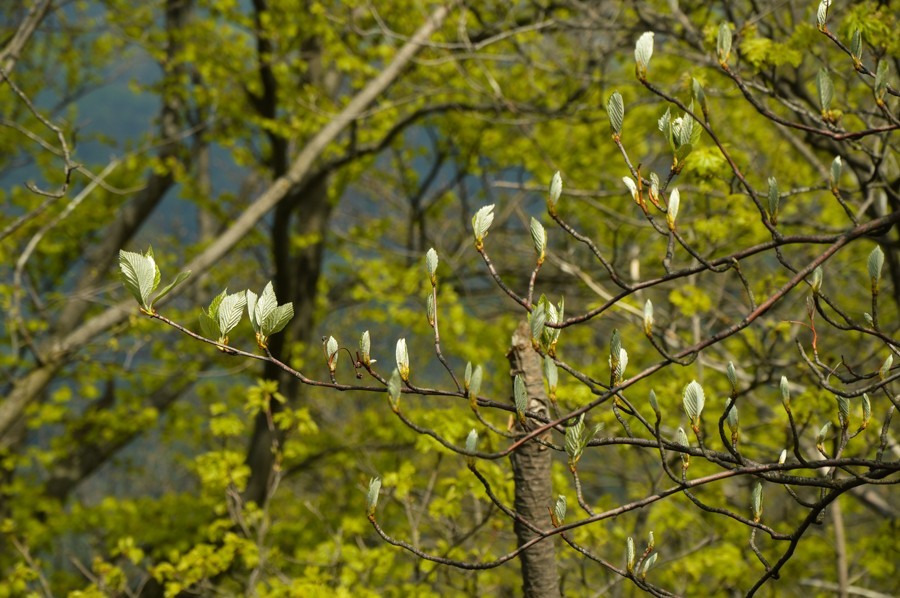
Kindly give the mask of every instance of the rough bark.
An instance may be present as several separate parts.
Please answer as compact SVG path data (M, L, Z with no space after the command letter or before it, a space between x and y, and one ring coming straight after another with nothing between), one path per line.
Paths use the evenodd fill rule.
M523 518L540 527L549 521L548 509L552 504L551 463L551 452L544 446L532 440L511 455L515 489L514 509ZM514 332L508 357L511 367L511 379L521 375L525 382L528 400L528 410L548 414L548 400L543 383L541 356L532 348L530 330L527 322L523 321ZM560 597L559 581L553 540L545 540L524 551L520 558L522 568L523 594L526 598ZM514 527L519 547L537 535L517 520ZM524 428L517 423L516 430L524 433Z

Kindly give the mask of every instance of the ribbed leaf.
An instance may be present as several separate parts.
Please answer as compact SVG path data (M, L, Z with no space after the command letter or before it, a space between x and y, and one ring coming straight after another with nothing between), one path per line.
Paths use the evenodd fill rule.
M717 40L717 55L720 62L727 62L730 56L732 44L732 34L731 29L728 23L724 22L719 25Z
M520 418L523 418L527 408L527 392L524 380L520 375L516 375L514 379L514 402L517 413Z
M217 309L217 319L221 336L226 335L237 326L241 319L246 302L246 295L243 293L236 293L223 297Z
M654 32L645 32L638 39L635 46L635 58L639 71L644 72L648 67L653 52Z
M472 220L474 234L476 242L476 245L480 245L487 234L490 227L494 219L494 204L485 206L478 210Z
M816 79L818 95L821 108L824 112L830 110L834 94L834 85L826 69L820 69Z
M705 396L702 386L694 380L685 387L683 393L683 401L684 409L692 423L696 423L700 418L705 402Z
M565 495L558 495L558 497L554 507L554 514L557 525L564 525L565 519L567 512L567 501Z
M540 261L544 260L547 237L545 229L539 221L532 217L530 223L530 230L534 248L537 255Z
M611 128L615 134L620 135L622 129L624 117L624 104L621 94L616 90L610 97L607 103L607 112Z
M261 326L262 333L266 337L281 331L293 317L294 313L292 303L286 303L286 304L275 307L264 320Z
M556 171L551 180L548 197L548 204L552 212L554 212L562 191L562 183L560 171Z
M426 269L429 276L434 285L435 279L436 269L438 265L439 261L438 255L434 248L430 248L426 254Z
M119 250L119 266L122 276L123 283L126 288L134 297L142 308L150 310L150 296L155 288L156 272L156 266L152 257L133 252Z

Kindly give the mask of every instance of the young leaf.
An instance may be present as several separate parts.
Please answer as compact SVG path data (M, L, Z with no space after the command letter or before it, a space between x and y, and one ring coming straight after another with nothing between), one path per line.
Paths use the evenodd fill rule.
M751 498L751 506L753 521L759 523L762 513L762 482L757 480L753 488Z
M531 330L532 338L535 343L540 343L544 330L546 319L546 313L547 303L545 302L539 301L533 308L529 317L529 321Z
M626 541L626 567L629 573L633 573L635 561L635 545L632 537L630 535Z
M842 428L846 428L848 424L849 420L849 400L845 397L840 396L836 396L836 400L838 407L839 417L839 421Z
M821 289L822 284L823 280L823 271L821 266L817 266L814 270L812 274L812 278L810 283L812 294L818 294Z
M555 213L555 209L562 192L562 182L560 172L556 170L551 180L548 197L548 207L551 214Z
M639 78L644 79L653 51L654 32L645 32L640 37L636 43L635 48L635 57Z
M831 108L834 92L834 88L833 83L826 69L822 68L819 72L816 80L819 99L823 113L829 111Z
M426 297L426 314L429 325L433 328L435 326L436 316L435 300L433 294L429 292L429 293Z
M367 495L367 516L373 516L376 509L381 487L381 479L376 477L371 479L369 485Z
M119 255L119 265L124 286L134 297L138 302L141 308L148 312L151 308L150 296L157 286L157 268L151 252L143 255L138 253L120 250Z
M624 104L621 94L616 90L610 97L607 103L607 112L611 128L615 135L620 135L622 129L624 117Z
M676 220L680 205L680 192L676 186L671 192L666 213L666 218L669 229L674 231Z
M475 453L477 449L478 435L476 430L472 429L469 433L466 440L465 448L467 453L471 455Z
M400 376L403 381L407 381L410 373L409 359L407 345L405 338L401 338L397 342L395 350L395 355L397 367Z
M643 314L643 325L645 334L649 337L652 333L652 329L654 321L654 314L652 302L648 299L645 303Z
M216 340L221 338L223 336L217 320L213 318L205 311L201 311L199 321L201 332L207 338Z
M554 508L553 514L554 524L558 526L564 524L567 511L567 501L565 495L558 495Z
M726 375L731 385L733 391L736 391L738 382L735 368L733 362L729 362L726 369Z
M717 55L720 63L725 63L729 60L732 44L732 34L731 29L728 23L724 22L719 25L717 40Z
M787 455L787 451L788 450L784 449L780 453L778 461L779 464L784 464L786 461Z
M780 196L777 181L774 177L768 177L768 204L770 221L773 225L777 224Z
M534 248L538 256L538 263L540 264L544 261L547 238L545 228L532 216L530 224L530 230Z
M216 316L221 338L226 335L237 326L241 319L246 302L246 297L245 293L234 293L234 294L223 296L217 308L217 312Z
M826 24L827 20L828 10L831 4L831 0L821 0L818 7L817 12L817 23L818 29L823 30L826 28Z
M685 386L683 393L683 403L684 409L691 421L692 425L696 425L701 415L705 402L705 396L702 386L695 380Z
M570 467L574 467L580 459L585 445L584 440L584 414L581 414L578 418L575 423L567 427L565 433L565 449L568 456L568 462Z
M179 273L174 280L162 289L153 299L151 303L151 307L158 302L191 275L191 271L187 270Z
M439 261L438 256L434 248L430 248L426 254L426 269L431 281L432 286L436 284L436 270Z
M657 398L654 390L652 388L649 393L648 400L652 409L657 417L658 419L660 415L660 411Z
M372 362L370 356L370 334L367 329L361 336L359 341L360 357L361 362L365 365L370 365Z
M726 399L726 413L727 411L726 422L730 430L733 434L738 430L739 420L739 416L737 406L733 404L732 398Z
M876 246L870 254L867 261L867 267L873 289L877 289L880 281L882 268L884 263L884 253L880 246Z
M883 104L888 85L888 74L889 67L887 58L882 58L877 65L874 88L874 92L876 100L879 105Z
M649 570L655 563L658 557L658 553L654 553L647 558L643 565L642 569L641 578L644 579L647 575Z
M388 381L387 390L389 401L393 411L398 412L399 410L399 403L401 395L401 380L399 371L395 368L392 372L392 374Z
M704 90L700 82L696 79L692 77L692 94L693 98L700 106L705 120L709 121L707 101Z
M550 401L555 403L556 399L556 392L558 384L558 369L554 360L549 355L544 357L543 365L544 375L547 380Z
M325 351L328 367L331 372L335 371L339 353L339 344L333 336L329 336L326 341L325 346Z
M855 29L851 37L851 41L849 46L852 57L857 61L861 60L862 52L862 38L860 29Z
M527 393L524 380L520 375L516 375L514 379L514 402L518 417L519 417L520 421L524 421L524 415L527 409Z
M636 201L638 200L638 189L636 184L631 177L626 176L622 178L622 179L629 191L633 199Z
M879 371L879 376L882 381L889 376L891 367L893 362L893 354L889 354L883 363Z
M782 402L786 409L790 407L790 397L789 384L788 380L786 376L782 376L780 382L780 390L782 398Z
M481 365L477 365L472 374L468 389L468 396L471 402L477 405L476 401L482 384L483 376L483 371Z
M483 245L483 240L487 233L494 219L494 204L480 208L473 217L472 221L476 247L480 249Z
M261 325L261 330L264 336L267 337L281 331L293 317L294 313L292 303L288 303L283 305L277 306L266 316Z

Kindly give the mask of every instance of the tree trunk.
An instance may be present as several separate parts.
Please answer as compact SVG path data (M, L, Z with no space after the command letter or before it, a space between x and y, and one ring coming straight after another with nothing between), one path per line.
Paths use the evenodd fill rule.
M549 522L548 508L552 508L551 451L535 441L530 441L511 455L515 489L514 509L522 517L538 527ZM513 335L508 357L511 367L511 377L522 376L525 382L528 400L527 407L529 411L547 414L549 401L544 388L541 357L532 347L529 324L523 320ZM523 593L526 598L560 597L554 540L547 539L522 552L520 559L522 567ZM519 547L537 535L525 525L516 521L514 527ZM517 423L516 432L525 432L526 428Z

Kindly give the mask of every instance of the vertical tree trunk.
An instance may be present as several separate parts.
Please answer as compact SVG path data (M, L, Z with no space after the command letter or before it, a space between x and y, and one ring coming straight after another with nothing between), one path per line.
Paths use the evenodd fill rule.
M552 507L551 462L551 450L532 440L511 455L515 489L515 510L525 519L540 527L549 523L548 507ZM547 414L549 401L544 388L541 357L532 347L529 324L523 320L513 335L508 357L511 367L511 377L522 376L525 382L528 399L527 410ZM520 558L522 567L523 593L526 598L560 597L560 593L554 541L550 539L541 542L523 552ZM537 534L523 524L516 522L514 527L519 547ZM519 432L527 431L518 423L515 428Z

